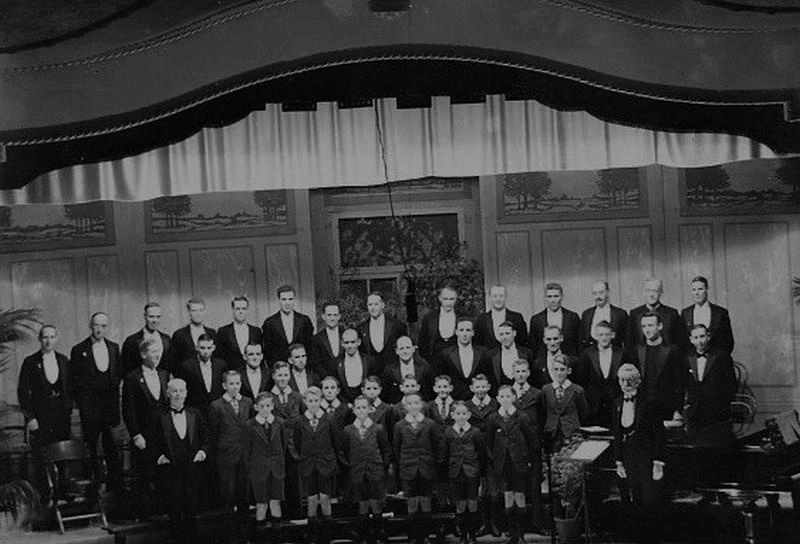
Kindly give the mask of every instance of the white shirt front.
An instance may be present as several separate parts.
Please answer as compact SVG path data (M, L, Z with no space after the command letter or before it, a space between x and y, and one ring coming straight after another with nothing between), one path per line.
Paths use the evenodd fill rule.
M458 350L462 373L464 377L468 377L471 372L473 367L474 353L471 345L465 346L460 345L459 343Z
M501 364L502 370L505 376L510 379L513 379L513 363L520 359L516 345L513 345L509 348L501 347Z
M155 400L160 400L161 394L161 382L157 370L142 366L143 376L146 386Z
M400 373L401 381L406 376L411 375L416 376L414 365L414 360L413 357L410 361L406 362L399 360L400 366Z
M369 329L370 341L375 351L379 353L383 351L384 347L385 321L385 315L381 314L378 318L374 318L370 317L369 324Z
M346 382L348 386L352 388L357 387L361 384L362 379L363 367L362 361L360 355L357 354L353 356L346 355L343 363Z
M253 369L248 366L246 372L246 376L252 392L254 397L257 396L260 391L262 376L260 367Z
M55 352L50 352L42 354L44 371L47 381L51 384L55 384L59 377L59 368Z
M187 425L186 414L185 410L179 413L171 412L172 421L175 429L180 439L182 440L186 437L187 431Z
M506 309L499 310L491 309L491 314L492 324L495 338L499 338L499 329L500 325L506 321Z
M244 354L245 349L249 341L249 327L247 323L240 324L235 322L233 323L234 335L241 354Z
M456 316L454 311L447 311L441 310L439 314L438 330L442 339L446 340L450 338L455 334Z
M189 327L191 336L194 344L196 346L198 342L199 337L206 333L204 326L200 325L197 325L190 323Z
M199 360L199 364L201 373L206 391L210 393L212 385L212 364L210 360L206 362L200 361Z
M701 324L705 325L707 328L710 327L711 319L711 312L710 305L708 301L699 306L695 304L693 308L693 325Z
M338 328L331 329L326 327L326 332L329 343L331 347L331 352L334 357L338 357L340 353L340 336Z
M627 401L623 400L621 416L620 423L625 428L629 428L633 425L634 421L635 413L635 399L632 401Z
M158 331L149 331L146 327L142 329L142 340L149 340L154 341L161 346L163 352L163 344L161 336Z
M287 314L281 311L279 313L284 331L288 342L291 343L294 338L294 311L292 311Z
M704 377L705 370L707 362L707 357L704 355L697 357L697 375L698 381L702 382Z
M608 378L610 373L613 351L611 347L606 348L602 349L598 347L598 355L600 367L602 374L604 378Z
M452 397L449 396L444 399L437 397L435 401L437 407L437 411L441 417L447 418L450 414L450 410L451 406L454 401Z
M296 383L298 391L301 395L304 395L309 386L308 381L308 374L305 370L301 372L292 369L292 374Z
M109 366L109 355L107 345L103 339L97 342L92 341L92 351L95 364L99 372L103 373L107 371Z
M610 304L606 304L606 305L602 307L598 306L595 307L594 315L592 320L591 329L591 335L596 341L596 334L595 330L598 323L605 321L611 324L611 319Z
M555 312L551 311L548 309L546 313L548 326L554 326L559 328L563 330L563 313L560 307L559 310Z

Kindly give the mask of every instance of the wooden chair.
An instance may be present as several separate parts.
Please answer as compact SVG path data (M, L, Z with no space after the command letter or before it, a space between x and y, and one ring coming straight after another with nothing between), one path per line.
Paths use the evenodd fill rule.
M758 407L757 401L748 383L748 373L746 368L741 362L734 362L734 369L739 386L733 400L730 404L732 418L734 423L743 425L753 423Z
M53 443L45 447L44 454L45 470L53 507L60 534L64 534L64 522L98 518L104 527L108 524L102 501L100 495L105 483L106 471L105 460L98 459L95 467L83 443L78 440L67 440Z

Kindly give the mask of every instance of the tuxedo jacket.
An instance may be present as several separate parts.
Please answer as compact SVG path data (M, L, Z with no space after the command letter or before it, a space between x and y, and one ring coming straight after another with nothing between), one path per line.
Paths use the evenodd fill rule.
M187 325L173 332L171 348L173 361L177 364L181 364L184 361L196 357L197 350L190 331L190 326ZM204 326L204 333L209 335L214 339L216 348L218 350L218 345L216 331L212 328Z
M697 354L694 350L687 357L689 372L689 377L687 381L687 392L688 402L687 419L691 430L699 430L711 425L728 420L731 415L730 404L734 399L738 387L738 383L732 358L728 353L719 349L713 348L706 352L706 363L701 382L697 361Z
M73 377L72 381L74 396L80 412L81 420L84 425L105 425L113 427L120 423L119 395L119 389L122 378L119 345L104 338L108 353L108 369L103 374L98 371L94 358L91 337L72 347L70 361Z
M510 417L504 418L497 412L493 413L487 421L486 438L486 451L495 473L502 476L505 472L505 463L507 459L511 462L516 471L527 474L534 455L539 455L540 447L539 437L529 417L520 410L516 410Z
M661 335L665 342L675 345L683 350L688 343L688 335L685 326L676 309L660 303L659 306L653 311L661 317L662 327ZM650 312L646 305L642 305L630 311L628 340L626 342L626 349L631 352L635 350L637 346L644 345L645 339L641 327L641 317Z
M26 420L37 419L41 430L48 432L46 428L52 426L60 430L55 435L64 435L64 425L68 434L73 401L72 394L72 370L66 356L56 351L55 356L60 374L54 386L60 392L57 412L53 412L54 406L51 402L51 387L45 375L42 352L38 351L24 359L21 367L17 391L20 406L25 415Z
M265 427L252 418L246 422L244 426L242 440L243 458L252 482L263 482L262 488L266 486L267 476L271 474L274 478L281 479L285 478L285 459L287 450L286 421L276 415L268 432Z
M634 362L642 374L642 388L647 402L653 410L661 416L664 420L671 419L674 411L682 411L687 374L686 361L681 355L679 347L672 344L662 343L658 350L658 360L653 367L646 364L646 346L642 345L636 347Z
M342 456L349 468L348 479L358 486L365 478L369 481L384 481L391 458L391 453L388 435L384 426L374 422L367 428L363 437L354 424L350 424L345 427L342 436Z
M246 364L245 358L240 348L235 335L233 322L218 329L216 341L216 348L214 354L217 358L221 359L226 362L229 369L237 368ZM248 324L248 344L263 345L263 334L260 328L253 325Z
M362 365L362 371L358 386L352 387L348 386L347 378L344 365L344 351L336 361L336 376L340 383L341 397L351 404L361 393L361 384L363 380L374 373L375 363L374 359L370 356L360 352L360 357Z
M315 469L322 475L332 475L337 467L337 454L340 450L340 439L333 419L330 415L323 413L314 430L304 412L292 417L289 423L289 431L287 436L288 448L293 458L298 461L300 477L310 478Z
M600 364L597 345L592 345L584 350L578 363L572 374L572 380L584 388L588 405L588 415L584 424L591 425L599 425L610 429L613 404L614 399L621 393L616 372L623 363L623 353L620 348L612 346L612 356L608 377L604 377Z
M400 419L395 425L393 436L393 449L398 468L398 479L408 481L413 480L417 475L426 479L433 479L435 472L435 465L440 459L441 451L441 428L429 418L425 417L415 428L404 418Z
M158 411L155 418L154 437L154 449L153 453L156 460L163 455L174 464L178 460L176 455L178 450L176 445L179 438L173 423L170 409L166 407ZM187 427L186 434L188 441L188 463L195 465L192 461L198 451L203 450L208 456L210 449L208 427L202 414L198 410L186 405L185 410Z
M374 358L376 362L376 372L381 373L386 367L397 359L395 351L395 347L397 339L408 334L408 330L406 324L399 320L384 314L385 322L383 338L383 348L379 353L372 343L369 326L371 317L369 317L359 325L359 331L362 343L361 350Z
M558 402L553 382L544 386L542 394L546 416L544 427L545 432L554 434L560 430L564 437L570 437L584 422L588 413L588 406L584 390L580 385L574 383L565 389L562 399Z
M623 347L628 334L629 326L629 318L627 312L621 308L610 304L610 324L615 333L615 337L611 344L618 347ZM584 349L597 343L592 336L592 324L596 310L596 306L592 306L584 311L581 316L581 328L580 332L581 340L581 348Z
M469 388L473 377L480 373L488 374L491 370L487 368L487 349L481 346L473 344L470 348L472 352L472 365L465 375L461 362L460 353L458 345L447 348L442 352L440 360L441 364L441 371L452 379L453 390L451 396L456 400L467 400L473 395Z
M434 310L427 313L423 318L420 323L418 344L419 348L419 354L435 368L438 366L439 352L448 347L455 345L457 340L454 333L449 339L443 339L439 332L439 322L440 310ZM455 324L460 316L456 315Z
M260 393L265 391L269 391L271 387L271 382L270 371L262 361L261 368L261 375L260 384L257 391L253 390L247 377L247 366L242 366L237 369L241 375L241 384L242 382L240 393L244 396L246 396L255 401L255 397Z
M495 394L501 385L513 384L514 380L506 376L502 367L502 347L497 347L490 351L486 355L488 375L491 385L491 389ZM533 372L534 355L531 349L517 345L518 354L520 359L527 360L531 366L531 371Z
M294 343L300 343L308 348L311 344L314 328L310 319L307 315L294 311L293 338L287 338L280 315L280 311L266 318L262 326L265 361L270 368L275 361L288 361L288 346Z
M167 386L170 376L166 369L158 368L157 371L161 387L160 396L157 400L151 393L145 381L141 365L126 375L123 382L122 397L122 415L124 422L131 437L141 434L148 442L152 441L152 433L156 411L167 406Z
M317 375L324 378L331 375L336 376L336 359L344 352L340 341L339 353L334 355L325 327L313 336L309 356L309 366ZM340 339L344 329L339 326L338 333Z
M485 458L485 441L484 434L474 425L470 424L470 428L460 436L451 424L444 430L444 438L443 459L447 466L448 477L452 480L458 478L463 472L463 476L469 478L478 478L484 474Z
M495 335L492 319L492 312L488 311L480 315L475 322L475 334L473 340L474 344L485 347L488 351L500 346L500 344ZM506 309L506 321L510 322L516 332L515 342L517 346L529 347L528 329L522 314L508 309Z
M210 404L208 421L209 425L211 448L219 463L235 464L242 460L244 451L243 444L243 439L245 424L252 415L253 411L253 401L242 394L238 407L238 411L234 412L232 404L222 397L215 400Z
M139 347L144 335L141 329L126 338L123 344L121 352L122 369L121 370L123 377L141 366L142 360ZM172 341L169 335L159 331L159 335L163 346L163 352L158 367L166 370L171 373L174 369L175 361L172 350Z
M381 397L386 403L395 404L402 399L403 395L400 389L403 377L401 374L400 363L398 359L384 369L382 380L382 392ZM420 387L420 391L423 401L431 400L433 393L432 389L434 376L433 370L426 360L415 353L414 358L414 370L417 381Z
M711 337L709 347L715 349L728 353L732 353L734 346L734 340L730 318L728 310L716 304L710 303L710 323L709 330ZM693 305L682 310L681 317L688 335L694 323L693 319L694 318Z
M576 356L580 353L581 323L581 319L578 314L565 308L562 308L562 327L563 341L561 347L562 352L568 355ZM543 336L544 330L547 325L547 308L531 317L530 324L529 342L535 357L541 356L546 350L543 340Z
M176 370L176 375L186 381L187 390L186 405L199 409L204 418L208 416L209 405L215 400L221 397L224 392L222 385L222 376L227 368L227 363L218 358L212 358L211 389L207 390L202 374L198 357L196 356L181 362Z
M547 354L546 352L536 359L531 367L531 376L529 380L535 387L541 389L548 383L552 382L547 365ZM577 358L567 354L562 351L562 353L567 363L571 368L575 368L577 365Z
M309 387L315 386L320 387L320 378L315 372L311 371L306 366L306 370L308 386ZM293 370L290 369L290 377L289 386L295 391L299 393L299 390Z
M652 481L651 473L653 460L664 461L665 433L662 420L655 408L641 397L641 388L634 405L634 419L632 427L627 430L623 428L621 423L623 400L622 394L615 400L613 408L612 430L614 438L614 450L615 460L623 462L629 479L638 480L637 484Z

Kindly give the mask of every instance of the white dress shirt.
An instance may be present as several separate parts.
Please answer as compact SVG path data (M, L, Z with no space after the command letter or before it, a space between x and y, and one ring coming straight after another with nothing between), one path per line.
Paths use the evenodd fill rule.
M704 353L703 355L697 355L697 377L698 381L702 382L704 377L705 370L707 363L707 357Z
M108 370L109 364L109 355L107 345L104 339L96 342L92 341L92 351L95 364L99 372L104 373Z
M249 341L250 334L249 331L249 327L247 323L239 324L235 322L233 323L234 335L241 354L244 354L245 349Z
M370 317L369 324L369 332L371 345L372 345L376 352L382 352L384 348L385 322L385 315L381 314L378 318L374 318Z
M254 397L257 396L260 390L262 376L260 367L253 369L248 366L246 370L246 376Z
M194 344L196 346L198 342L200 336L206 333L204 326L200 325L196 325L191 322L189 326L191 336Z
M456 315L454 311L445 312L443 309L439 314L438 330L442 339L446 340L452 337L455 333L456 319Z
M548 326L553 326L557 327L563 331L563 312L560 307L559 310L555 312L551 311L548 309L546 313L547 321Z
M474 354L473 349L471 345L465 346L460 345L459 343L458 350L462 373L464 377L468 377L472 370L473 366Z
M161 382L157 370L142 366L143 376L146 386L155 400L160 400L161 396Z
M198 360L201 373L206 391L210 393L212 386L212 364L211 360L204 362Z
M633 401L623 400L622 407L621 417L620 421L621 425L625 428L630 428L633 424L635 416L635 397Z
M710 327L711 319L711 312L710 305L707 300L704 304L700 305L695 304L693 308L693 325L701 324L705 325L707 328Z
M603 349L598 347L598 355L600 367L603 377L607 379L609 377L612 360L613 351L611 347Z
M171 412L171 416L174 427L180 439L182 440L186 437L187 431L187 423L186 414L185 410L179 413Z
M516 345L513 345L509 348L501 347L501 365L504 375L508 378L513 379L513 366L516 361L520 359Z
M55 384L59 377L59 368L55 352L42 353L45 377L50 384Z
M305 370L301 372L299 372L292 368L292 374L296 383L298 391L301 395L304 395L309 386L308 381L308 374Z
M331 347L331 352L334 357L338 357L340 353L340 336L338 328L331 329L326 327L326 332L329 343Z
M163 344L161 336L158 331L149 331L146 327L142 329L142 340L150 340L155 342L161 347L163 353Z
M287 341L291 344L294 337L294 310L286 314L281 310L279 313Z
M400 373L401 381L405 376L410 375L416 376L414 364L414 360L413 358L406 362L399 360L400 366Z
M499 329L500 325L506 321L506 309L499 310L491 309L491 314L492 324L495 338L499 338Z
M357 354L353 356L345 355L343 364L344 368L345 378L348 386L352 388L357 387L362 383L363 364L360 355Z
M591 329L590 333L592 338L596 340L596 336L595 329L598 323L605 321L611 324L611 319L610 304L606 304L606 305L602 307L598 306L595 307L594 315L592 320Z

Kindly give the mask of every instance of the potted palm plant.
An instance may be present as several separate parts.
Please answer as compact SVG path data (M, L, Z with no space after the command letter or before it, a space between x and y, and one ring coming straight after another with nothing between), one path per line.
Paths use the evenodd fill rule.
M571 455L580 445L583 441L582 437L575 436L560 449L551 459L552 506L554 510L555 527L560 542L567 543L580 541L583 527L582 514L584 507L584 494L585 468L583 463L570 459Z

